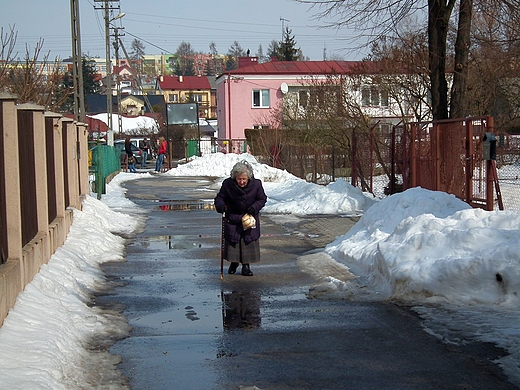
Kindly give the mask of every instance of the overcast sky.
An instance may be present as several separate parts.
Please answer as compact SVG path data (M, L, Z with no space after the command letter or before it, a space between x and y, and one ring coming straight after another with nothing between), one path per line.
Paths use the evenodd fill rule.
M124 26L126 34L122 41L129 51L132 40L136 37L144 43L146 54L174 53L182 41L189 42L196 51L209 52L209 45L214 40L218 52L225 54L235 39L244 50L250 49L252 55L256 54L261 43L265 54L271 40L282 40L282 25L291 28L298 46L312 60L323 60L324 47L328 58L342 56L345 60L358 60L368 53L344 50L354 46L345 39L353 37L353 32L319 28L325 23L313 19L317 11L291 0L200 0L196 1L164 0L120 0L120 10L126 14L122 19L113 22L117 27ZM1 9L0 22L4 37L10 26L14 26L18 34L16 50L19 57L24 57L26 43L32 52L39 39L44 38L43 54L50 52L50 58L68 58L71 53L70 1L58 0L0 0ZM94 57L105 58L104 11L94 9L103 7L104 1L79 0L82 52Z

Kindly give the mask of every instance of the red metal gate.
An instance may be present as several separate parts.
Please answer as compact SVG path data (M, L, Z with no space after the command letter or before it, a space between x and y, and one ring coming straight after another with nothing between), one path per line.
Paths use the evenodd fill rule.
M449 193L475 207L492 210L494 202L494 187L499 192L496 176L495 162L491 159L483 160L483 141L486 133L493 133L493 117L484 117L447 120L423 123L412 123L393 128L392 138L392 178L390 185L401 182L404 190L408 188L417 187Z

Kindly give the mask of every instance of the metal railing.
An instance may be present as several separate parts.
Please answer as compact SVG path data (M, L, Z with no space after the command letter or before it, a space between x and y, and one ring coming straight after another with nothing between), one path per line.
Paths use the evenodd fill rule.
M89 163L90 183L91 191L97 194L98 199L100 199L102 194L106 193L106 183L108 177L121 170L121 151L115 147L96 142L89 142Z

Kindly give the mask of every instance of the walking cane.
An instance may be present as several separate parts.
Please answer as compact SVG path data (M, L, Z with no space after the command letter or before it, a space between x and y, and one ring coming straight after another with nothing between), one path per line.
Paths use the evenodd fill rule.
M224 236L225 222L225 208L224 211L222 215L222 230L221 245L221 249L220 268L220 280L223 280L224 276L223 277L224 259L224 244L225 240Z

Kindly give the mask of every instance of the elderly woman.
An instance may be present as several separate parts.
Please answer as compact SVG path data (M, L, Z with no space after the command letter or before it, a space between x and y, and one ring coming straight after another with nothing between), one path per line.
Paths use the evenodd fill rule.
M260 261L260 248L259 244L260 228L259 212L263 207L267 200L261 181L254 178L252 166L244 160L235 164L231 171L230 178L225 179L214 201L217 212L224 213L224 247L223 254L224 258L231 263L228 270L228 274L235 274L240 263L242 264L241 275L248 276L254 275L248 264Z

